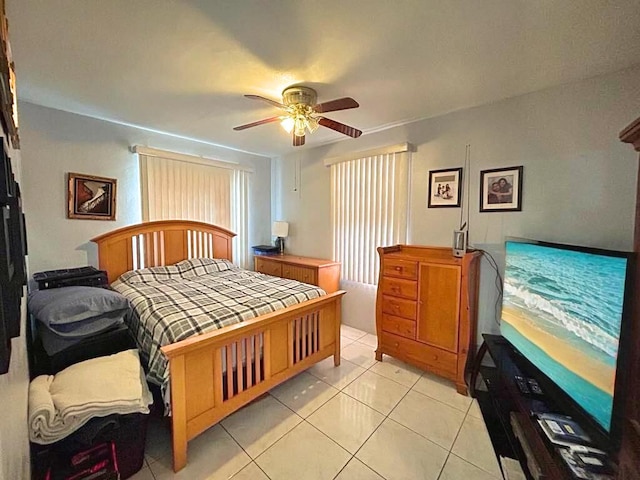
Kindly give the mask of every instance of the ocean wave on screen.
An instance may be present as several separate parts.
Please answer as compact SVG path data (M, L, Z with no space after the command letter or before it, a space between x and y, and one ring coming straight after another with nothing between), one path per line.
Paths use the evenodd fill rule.
M516 305L525 307L530 310L536 310L543 313L546 320L557 325L610 356L614 358L617 356L618 348L618 340L598 326L576 317L572 316L552 302L539 295L530 292L525 288L505 283L504 288L505 297L509 296L513 298L510 302Z

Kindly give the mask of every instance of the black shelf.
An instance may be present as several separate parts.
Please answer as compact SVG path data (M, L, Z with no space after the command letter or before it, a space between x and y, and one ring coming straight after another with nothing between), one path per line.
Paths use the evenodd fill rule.
M495 451L498 456L503 456L516 459L518 458L515 447L516 443L514 436L509 434L510 430L505 423L505 418L496 412L504 411L505 407L499 396L495 390L495 385L497 381L498 372L496 368L488 367L482 367L480 371L483 381L489 391L485 392L480 392L477 399Z
M525 358L520 356L503 337L495 335L483 335L484 341L473 369L471 383L475 386L479 375L486 390L472 388L470 393L477 398L490 438L498 459L506 457L518 460L528 480L536 478L530 471L536 471L546 479L572 479L558 454L545 438L532 413L561 412L553 394L554 390L534 369ZM545 395L525 394L521 393L515 382L516 375L536 379L541 385ZM511 421L514 412L522 422L520 426L526 443L524 447L516 436ZM488 352L495 366L490 367L481 365L482 358Z

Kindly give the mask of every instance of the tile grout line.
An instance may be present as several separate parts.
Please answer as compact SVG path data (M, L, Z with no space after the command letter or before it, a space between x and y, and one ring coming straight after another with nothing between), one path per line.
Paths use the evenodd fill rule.
M463 419L459 426L455 436L451 444L451 446L447 453L447 455L443 464L443 466L437 478L437 480L439 480L443 473L449 459L451 455L453 455L457 457L452 451L453 448L455 444L462 429L463 424L466 420L468 413L468 409L463 418Z
M372 407L368 407L384 415L384 419L380 423L362 443L355 453L354 453L352 458L356 458L357 453L359 453L362 448L369 440L378 430L383 423L388 419L391 414L400 402L404 399L411 389L411 387L400 399L390 411L386 416ZM376 470L371 466L367 464L362 460L358 459L360 461L366 466L377 474L381 477L386 480L386 477ZM365 371L369 371L369 370L374 364ZM393 422L395 420L389 419ZM360 400L354 399L358 401ZM349 394L344 393L347 395ZM376 372L371 372L374 373ZM385 378L387 377L382 377Z
M150 466L145 456L144 460L146 467L151 475L151 476L154 480L158 480L157 479Z
M244 448L227 429L223 424L221 419L221 421L217 423L219 424L222 429L238 446L247 456L250 460L250 462L242 467L238 472L235 472L231 478L239 473L251 463L254 462L253 458L249 454Z
M465 459L465 458L458 455L451 451L451 454L488 474L491 476L495 475L491 472L469 460ZM486 429L486 425L483 419L478 419L472 415L469 414L468 410L463 421L463 425L465 423L468 417L470 417L476 420L481 420ZM456 436L456 441L462 429L462 424ZM498 462L498 468L502 475L502 467ZM498 461L496 455L496 463ZM471 407L470 405L469 411ZM493 444L492 447L493 450ZM454 443L455 445L455 440Z

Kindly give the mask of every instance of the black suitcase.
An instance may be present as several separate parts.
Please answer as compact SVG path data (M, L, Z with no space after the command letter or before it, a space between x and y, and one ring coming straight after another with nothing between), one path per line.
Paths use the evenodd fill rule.
M108 287L108 281L106 271L100 270L90 266L80 267L39 272L36 273L32 276L37 283L40 290L54 288L73 286L81 286Z

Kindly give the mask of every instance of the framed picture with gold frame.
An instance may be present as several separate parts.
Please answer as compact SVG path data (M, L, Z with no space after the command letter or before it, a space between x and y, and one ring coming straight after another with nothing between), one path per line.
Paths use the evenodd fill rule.
M116 216L116 190L117 180L112 178L101 177L76 173L68 173L68 205L67 218L74 219L109 220L115 220Z
M0 120L7 138L11 140L11 145L16 149L20 149L18 131L17 108L17 99L15 75L15 67L12 61L11 49L8 36L8 25L5 13L5 4L4 0L0 0Z

